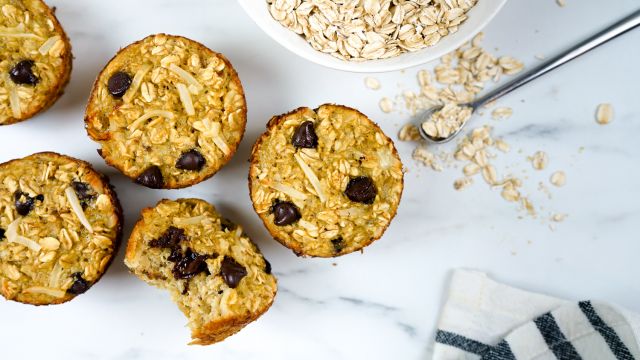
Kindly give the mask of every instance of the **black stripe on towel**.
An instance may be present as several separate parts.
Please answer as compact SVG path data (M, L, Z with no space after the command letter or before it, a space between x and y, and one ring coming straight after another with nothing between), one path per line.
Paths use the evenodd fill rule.
M550 312L543 315L535 319L534 322L548 346L558 360L581 360L582 358L577 352L574 346L566 338L560 329L555 319Z
M487 354L482 357L482 360L517 360L510 347L510 346L506 340L503 340L495 346L490 349Z
M453 333L441 330L438 330L436 334L436 342L454 347L470 353L478 355L482 355L489 350L490 346L472 339Z
M580 308L591 324L602 336L615 356L619 360L636 360L627 347L622 341L614 329L607 325L601 317L597 314L590 301L583 301L578 303Z

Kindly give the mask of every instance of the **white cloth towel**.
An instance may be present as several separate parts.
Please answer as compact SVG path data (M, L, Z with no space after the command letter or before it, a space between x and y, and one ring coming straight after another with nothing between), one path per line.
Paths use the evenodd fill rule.
M514 288L491 280L486 274L476 271L456 270L453 275L448 296L439 321L433 360L617 360L640 360L640 316L611 305L590 301L572 302Z

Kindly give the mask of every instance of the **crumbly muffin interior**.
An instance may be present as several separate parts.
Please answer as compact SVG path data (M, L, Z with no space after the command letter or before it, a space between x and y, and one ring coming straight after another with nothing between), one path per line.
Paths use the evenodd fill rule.
M344 254L360 249L381 236L395 214L403 188L403 176L402 165L391 140L365 116L357 111L343 106L323 105L315 110L302 108L271 120L267 131L253 148L250 174L251 196L254 206L272 235L296 252L304 255L328 257ZM297 208L299 220L278 222L280 213L295 213L295 209L281 209L283 202ZM351 194L348 190L353 184L369 193ZM360 200L357 195L364 195Z
M276 280L270 273L270 267L257 248L243 232L242 228L223 219L217 214L214 207L204 201L195 199L183 199L176 201L163 200L153 209L145 209L129 241L125 263L139 277L150 284L169 291L173 299L188 319L194 341L212 323L217 324L234 319L254 319L267 309L273 301L276 291Z
M70 49L65 40L65 34L56 28L57 22L49 13L47 6L41 0L26 0L22 1L6 0L0 0L0 125L22 119L38 111L56 97L61 83L67 81L68 77L65 73L70 61ZM16 68L17 64L24 61L33 62L31 66L27 64ZM18 79L18 83L11 78ZM11 75L13 69L14 76Z
M120 230L119 207L113 194L104 180L85 163L53 153L42 153L0 165L0 281L2 295L8 299L35 304L43 304L63 302L87 290L103 273L114 255Z
M243 135L246 119L246 106L242 88L235 71L222 56L193 41L182 37L161 34L148 37L125 48L112 59L97 79L86 112L87 129L90 136L102 145L101 155L110 163L134 179L152 166L157 166L161 172L165 187L182 187L203 179L203 174L212 175L230 159ZM177 165L183 155L190 151L196 151L202 156L201 164L187 168Z

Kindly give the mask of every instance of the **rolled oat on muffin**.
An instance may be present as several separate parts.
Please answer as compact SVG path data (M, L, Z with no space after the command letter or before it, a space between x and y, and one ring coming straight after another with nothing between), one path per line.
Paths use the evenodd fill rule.
M89 163L66 156L49 152L45 152L0 164L0 292L6 299L36 305L56 304L66 302L87 291L106 271L117 251L121 238L122 217L119 202L106 177L93 170Z
M267 311L273 302L277 289L276 279L271 273L271 266L239 225L234 224L219 215L213 206L200 199L161 200L155 207L144 209L130 236L126 252L125 263L134 274L149 284L169 291L173 300L188 319L192 338L191 344L206 345L218 342L235 333Z
M152 188L184 188L200 182L212 176L232 158L243 136L246 122L246 105L243 89L237 74L228 60L222 55L212 51L199 43L183 37L163 34L156 34L131 44L116 54L101 72L94 85L85 114L85 121L88 135L101 145L100 154L106 161L139 184Z
M71 45L67 36L51 9L42 0L0 0L0 125L13 124L30 118L54 104L61 95L70 78L72 63Z
M273 117L267 125L267 130L257 141L252 150L249 178L250 195L254 208L273 237L300 256L333 257L360 250L382 236L396 213L403 189L403 167L393 143L377 125L357 110L345 106L325 104L314 110L303 107L286 114Z

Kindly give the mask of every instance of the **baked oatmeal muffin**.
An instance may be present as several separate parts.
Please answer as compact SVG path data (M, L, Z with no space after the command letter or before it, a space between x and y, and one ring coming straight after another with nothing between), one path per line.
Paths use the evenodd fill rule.
M382 236L397 211L403 188L403 167L393 143L377 125L357 110L345 106L325 104L314 110L304 107L283 115L274 117L267 123L267 130L257 141L252 150L249 178L250 194L254 208L273 237L298 255L321 257L333 257L360 250Z
M0 125L7 125L28 119L49 107L62 95L64 88L69 81L72 65L71 45L64 31L50 8L42 0L0 0Z
M117 251L120 242L122 218L119 202L106 177L93 170L90 164L70 157L49 152L45 152L0 164L0 293L7 299L35 305L56 304L68 301L88 290L104 274Z
M276 279L271 273L271 268L256 246L247 236L240 227L221 217L213 206L200 199L180 199L175 201L162 199L154 208L145 208L133 230L126 251L125 263L135 275L150 284L169 291L173 299L187 318L193 340L191 344L206 345L218 342L235 333L267 311L274 299L277 288Z
M225 57L212 51L201 44L183 37L159 34L150 36L123 49L108 63L95 82L86 111L85 120L89 136L101 145L100 154L107 162L138 183L151 188L183 188L200 182L214 175L234 154L244 133L246 121L246 104L242 87L236 71Z

